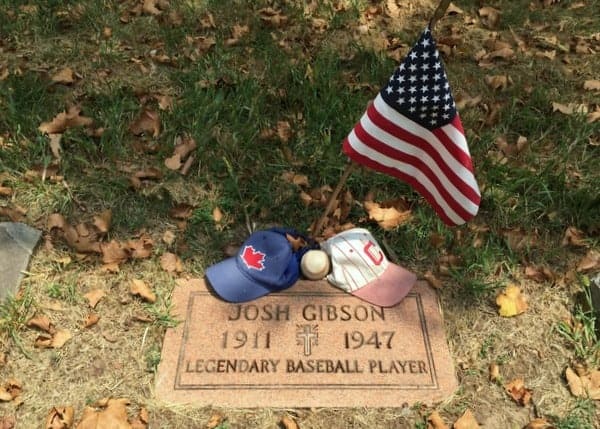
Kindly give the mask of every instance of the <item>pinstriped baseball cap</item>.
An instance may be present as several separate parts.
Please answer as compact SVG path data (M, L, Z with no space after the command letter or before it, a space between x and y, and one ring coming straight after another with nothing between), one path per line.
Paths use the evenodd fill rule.
M370 232L362 228L354 228L336 235L321 244L321 248L329 255L332 267L327 279L331 284L370 303L384 307L390 307L400 302L408 293L416 281L416 275L402 267L389 261Z

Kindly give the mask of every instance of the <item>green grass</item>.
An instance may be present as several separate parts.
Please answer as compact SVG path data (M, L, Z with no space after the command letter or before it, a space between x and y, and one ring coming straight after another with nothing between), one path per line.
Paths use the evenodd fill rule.
M100 2L0 0L0 35L9 75L0 82L0 184L15 189L14 200L1 199L2 206L16 203L28 209L27 222L43 227L47 215L60 212L74 224L88 220L105 208L113 209L113 223L108 238L124 238L143 230L160 231L175 224L168 211L179 202L195 205L185 231L178 231L177 240L186 245L176 249L194 274L201 275L207 266L222 259L224 246L241 242L249 228L281 223L304 232L322 214L322 207L304 207L297 187L280 178L286 170L308 175L311 187L337 184L346 163L340 144L380 87L394 70L395 61L363 45L351 36L369 2L352 0L346 10L335 11L330 2L317 2L317 16L329 20L329 29L322 34L315 32L301 2L284 2L279 6L289 21L283 28L273 28L261 20L259 10L273 2L209 1L172 1L170 8L158 17L130 14L135 2L108 0ZM454 55L444 60L455 94L482 95L482 104L460 111L483 197L479 215L468 225L452 229L444 225L425 201L409 186L377 172L356 170L346 183L355 200L348 220L371 230L379 241L384 239L402 263L418 272L438 270L440 257L451 253L462 260L443 280L458 287L449 291L475 303L486 301L528 264L541 264L567 272L569 261L584 252L560 246L565 227L576 226L589 237L589 246L597 249L600 224L599 147L590 143L600 135L600 123L552 111L552 102L598 104L597 93L582 90L582 81L597 78L598 56L570 54L567 65L560 51L555 61L533 56L537 35L554 36L567 47L575 36L588 37L598 29L598 20L589 13L600 6L599 0L590 0L584 8L570 9L575 0L527 11L530 2L490 3L503 12L497 29L506 41L513 41L510 30L527 42L527 51L487 69L479 67L470 49L484 40L468 34ZM23 180L33 165L54 163L48 140L37 128L71 105L77 105L105 132L99 137L91 137L81 128L64 132L59 172L69 189L60 181ZM406 197L413 211L413 221L387 232L368 220L361 203L369 192L375 192L377 201ZM559 325L557 331L573 344L573 357L596 362L598 339L593 336L591 313L577 307L573 318L584 326L582 331ZM176 137L187 133L197 141L196 162L186 177L164 168L164 159L172 154ZM32 302L28 297L8 300L0 308L1 327L18 344L18 331ZM157 138L133 136L128 128L144 106L158 110L162 133ZM559 429L592 427L593 403L580 400L570 414L556 421ZM66 280L44 284L46 296L71 302L79 301L75 280L65 275ZM503 162L496 161L496 139L502 136L512 145L520 135L528 139L528 148ZM163 177L142 190L132 189L128 173L151 167L162 169ZM156 304L145 307L161 329L175 324L166 294ZM518 228L539 238L534 245L514 250L508 243L505 234ZM261 138L262 131L276 128L279 121L287 121L294 132L289 141ZM50 82L51 75L69 65L82 77L70 87ZM407 27L387 33L410 46L421 26L416 16ZM486 86L485 75L508 74L514 83L502 92ZM233 25L249 25L249 32L234 46L226 45ZM451 16L438 23L439 34L448 35L452 25L461 26L464 16ZM171 111L159 111L154 94L169 94L176 100ZM214 37L216 44L207 53L193 53L198 37ZM211 213L216 206L224 212L229 223L216 226ZM479 7L465 0L455 3L474 17ZM157 368L157 348L146 353L147 368ZM481 344L480 357L485 358L497 338L490 338ZM490 109L496 105L500 114L496 122L485 124ZM200 23L210 10L216 28L203 28ZM154 62L151 53L169 56L171 64ZM434 234L444 239L438 248L430 240ZM473 225L489 229L482 234L471 229ZM105 26L112 30L112 38L103 36ZM543 22L549 25L545 30L535 28ZM371 85L357 90L353 84ZM55 267L58 272L75 268Z
M596 411L596 405L593 400L587 399L580 399L570 411L568 415L560 419L556 423L556 429L593 429L597 428Z

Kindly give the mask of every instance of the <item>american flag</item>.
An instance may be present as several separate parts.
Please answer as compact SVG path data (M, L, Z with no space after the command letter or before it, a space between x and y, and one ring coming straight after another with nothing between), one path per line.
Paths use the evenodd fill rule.
M355 162L405 181L420 193L433 207L442 220L449 225L461 225L477 214L480 201L480 192L473 173L471 158L462 126L439 53L428 27L384 87L369 106L363 116L343 142L343 151Z

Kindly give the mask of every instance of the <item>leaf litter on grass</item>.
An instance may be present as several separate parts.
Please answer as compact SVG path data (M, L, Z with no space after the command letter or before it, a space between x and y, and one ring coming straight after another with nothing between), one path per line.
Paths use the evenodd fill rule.
M335 146L393 65L409 49L411 37L423 28L435 6L434 2L388 1L366 5L347 1L259 3L247 9L214 4L208 12L198 2L125 1L118 4L83 2L77 7L25 5L6 15L6 29L29 28L28 32L2 42L8 60L0 60L0 86L30 73L40 74L51 86L35 104L61 106L39 113L23 91L4 109L0 147L17 146L21 163L1 158L10 168L2 184L0 215L44 228L48 248L38 250L23 284L39 308L23 319L46 316L47 325L18 331L24 350L37 358L30 361L5 337L6 362L2 366L3 379L22 379L23 403L6 406L23 427L37 427L46 420L58 425L95 419L119 405L119 424L133 425L137 408L142 425L150 420L158 427L188 427L206 424L213 411L166 406L152 402L152 363L163 334L171 288L194 281L225 244L236 242L233 231L242 222L241 207L257 199L253 181L272 191L275 177L292 185L306 226L319 214L338 177L328 169L343 163L338 150L323 149L322 137L330 131ZM514 424L533 426L531 405L517 404L500 383L488 380L488 368L495 363L504 380L526 380L526 386L511 386L515 393L531 391L536 413L546 416L569 416L571 395L565 370L571 363L572 349L555 331L556 322L569 318L577 281L570 273L594 274L600 263L592 220L584 219L586 200L564 200L595 174L586 158L594 156L599 111L594 63L599 44L594 17L580 12L597 4L592 0L580 8L558 2L542 1L476 8L463 2L453 6L436 30L453 87L457 92L486 204L479 217L486 232L464 231L428 250L402 256L438 288L462 390L439 407L445 421L487 427ZM401 196L396 184L368 174L362 177L378 184L378 199L368 198L367 186L351 180L328 220L324 236L358 224L385 232L395 242L413 237L423 250L430 234L440 232L418 199L408 198L406 207L385 203ZM414 427L426 421L417 410L402 407L382 410L294 410L289 420L304 428L345 427ZM500 317L492 296L470 295L465 281L472 272L491 285L516 283L529 298L527 310L515 317ZM576 167L579 179L558 192L550 177L542 177L540 188L523 171L539 172L540 160L551 161L556 153ZM267 427L284 421L271 410L226 410L222 417L230 427ZM247 157L235 145L255 144L248 130L256 134L269 129L269 151L282 157ZM273 194L265 220L272 223L290 218L291 196ZM241 94L243 110L234 106L246 78L260 82L261 91L277 95L264 104L254 104L254 93ZM218 166L223 156L235 161L244 186L236 191ZM110 160L110 144L127 149L100 182L89 173ZM145 231L128 228L130 218L142 200L137 194L153 198L144 209ZM48 345L59 330L70 332L69 340L54 348L34 347L40 328ZM271 41L283 66L275 77L269 75ZM58 283L70 297L55 304L46 291ZM180 108L187 92L203 102L187 110ZM66 203L58 203L48 195L55 189L72 194ZM93 298L88 292L105 291L88 324ZM115 402L109 408L108 400L83 413L86 405L110 394ZM169 197L173 218L156 209ZM195 250L178 264L179 250L191 244ZM218 100L227 100L220 111L203 110ZM49 134L42 150L33 144L40 134ZM55 251L69 255L70 264L57 263ZM337 118L322 116L318 104L336 112ZM341 60L345 74L322 58ZM534 89L538 82L547 88L542 100ZM520 114L530 108L543 123ZM347 96L347 108L329 103ZM332 94L322 96L335 81L341 83ZM474 258L467 248L492 256ZM577 375L584 387L590 370ZM544 194L552 207L538 207ZM61 52L49 44L57 41L65 44ZM108 104L96 102L108 90ZM181 146L189 139L197 142L195 148ZM254 171L264 158L263 175ZM522 304L509 302L510 314ZM312 93L319 95L319 103L309 102ZM463 417L466 403L473 418ZM139 282L132 299L132 280ZM128 406L116 398L132 398ZM254 156L254 145L243 150ZM105 209L112 206L112 220Z

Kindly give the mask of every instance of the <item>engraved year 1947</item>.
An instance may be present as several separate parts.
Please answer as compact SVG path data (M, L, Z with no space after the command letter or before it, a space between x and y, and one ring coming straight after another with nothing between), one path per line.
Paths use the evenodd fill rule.
M377 349L383 348L392 349L392 340L396 331L381 331L383 332L373 331L366 334L360 331L344 332L344 347L347 349L358 349L364 347L373 347Z

